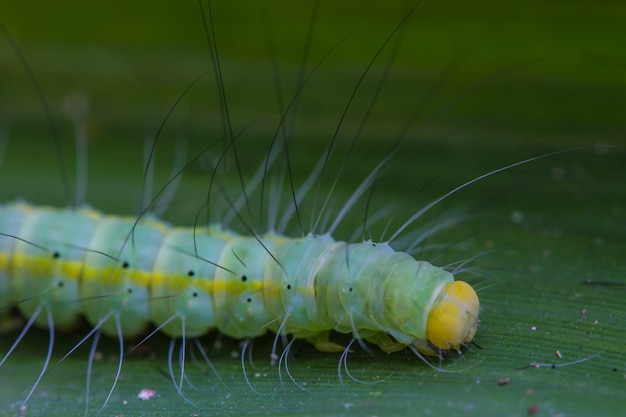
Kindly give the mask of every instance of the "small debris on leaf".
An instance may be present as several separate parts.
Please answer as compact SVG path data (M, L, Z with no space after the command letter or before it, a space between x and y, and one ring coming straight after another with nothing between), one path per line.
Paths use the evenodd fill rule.
M156 391L147 388L143 388L137 396L137 398L143 401L146 401L156 397Z

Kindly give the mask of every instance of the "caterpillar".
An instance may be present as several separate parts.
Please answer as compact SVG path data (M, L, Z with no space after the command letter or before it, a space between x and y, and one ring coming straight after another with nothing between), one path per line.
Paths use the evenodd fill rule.
M248 157L248 161L229 161L236 166L235 180L229 185L237 189L237 194L243 195L241 204L233 192L210 186L205 180L199 188L204 196L209 188L213 190L209 213L225 223L238 224L245 230L238 232L217 227L172 228L168 223L145 216L121 217L107 215L88 209L55 209L18 203L1 206L4 214L1 218L15 227L3 227L2 243L11 246L1 252L11 256L9 276L2 283L18 283L21 287L17 295L8 290L1 293L9 295L0 305L9 305L16 300L25 317L32 318L47 330L50 323L41 299L58 291L69 294L63 301L50 302L54 326L59 329L76 324L77 316L84 313L93 328L119 339L139 333L150 320L166 334L187 339L203 334L210 328L218 328L221 332L236 338L253 337L271 331L311 340L322 350L344 350L346 345L334 345L326 340L326 331L330 327L352 334L359 342L367 340L387 351L395 350L415 340L415 349L419 352L438 355L443 346L456 349L470 340L476 330L478 303L472 301L466 317L470 319L458 341L427 344L430 337L408 338L385 322L383 327L368 328L374 321L369 315L370 309L378 309L384 305L379 297L375 297L371 289L358 287L350 279L376 286L374 268L364 268L376 257L400 260L395 268L412 267L425 277L440 273L443 279L429 284L421 279L406 283L420 286L420 294L430 294L433 299L440 295L434 287L444 287L453 282L450 273L396 252L383 240L376 244L370 239L360 239L364 234L376 235L374 220L377 215L384 219L385 210L378 214L368 214L368 204L363 205L365 214L354 223L362 225L366 217L367 227L360 228L356 238L344 240L352 243L346 244L322 233L335 228L332 215L340 215L342 208L353 213L359 212L351 202L351 194L364 200L365 192L375 187L378 193L383 187L377 185L384 171L391 167L385 158L379 168L371 170L372 164L365 164L374 174L362 183L365 190L355 194L348 193L339 209L335 211L324 207L326 194L340 200L337 195L325 189L306 188L306 179L302 189L307 197L317 197L313 203L306 199L306 204L316 205L307 215L305 204L298 206L302 218L311 217L311 223L327 223L323 226L313 225L310 230L323 232L317 235L307 235L308 227L293 227L297 214L277 215L278 207L287 207L287 211L296 210L292 199L283 196L280 189L290 186L281 182L282 178L292 179L297 177L296 168L289 169L285 167L298 151L293 145L306 143L306 139L300 142L288 142L289 149L284 148L273 151L287 157L285 163L272 165L274 177L262 170L261 178L276 178L274 189L264 196L267 217L276 216L279 221L268 220L267 224L276 224L275 230L283 231L290 228L281 224L290 222L296 234L269 233L256 222L256 208L247 207L252 199L247 187L239 184L241 176L253 183L256 177L245 172L247 162L258 167L258 159ZM306 291L310 284L300 284L298 272L314 272L322 259L328 260L328 275L321 273L319 284L327 287L327 297L315 299L326 306L341 306L339 313L345 314L340 319L314 315L315 320L324 324L309 327L296 320L296 312L307 310ZM34 284L29 276L34 268L51 269L60 264L68 271L72 259L83 272L93 265L99 265L88 273L79 273L81 280L74 286L71 281L50 281L48 285ZM358 161L344 169L343 153L335 152L330 163L339 161L338 165L325 170L331 174L309 178L324 180L333 185L332 174L342 178L350 175L350 169L355 168L356 178L368 177L357 170ZM413 250L415 257L421 259L423 254L419 251L423 242L405 228L393 239L398 246ZM218 315L213 320L204 315L197 320L184 312L200 298L204 303L213 302ZM110 286L98 271L109 266L119 272L120 281L127 281ZM434 299L419 303L423 310L416 315L420 322L428 321L430 308L425 305L434 304ZM220 176L221 172L209 162L210 168L199 173L202 177ZM237 139L230 141L238 150L230 149L229 156L241 151L244 140L235 134ZM404 284L390 283L390 289L402 296L408 293ZM473 301L475 292L463 284L451 284L450 291L459 285ZM185 217L204 217L197 213L198 204L191 204L192 208ZM399 230L404 220L419 212L414 209L398 225L388 226L391 231ZM151 268L157 272L148 281L142 272ZM393 183L405 182L405 171L401 177L389 177ZM100 403L113 409L113 401L102 397ZM314 76L303 85L312 89L316 87ZM383 71L377 80L394 81ZM265 149L252 140L247 142L250 148ZM185 201L186 192L183 188L175 198ZM434 227L420 234L427 237L438 230ZM42 379L53 378L60 369L54 369ZM282 196L275 199L286 203L270 202L269 194ZM64 237L55 236L55 223L62 227L59 231ZM343 224L336 227L334 235L351 235L338 230ZM22 223L11 221L13 215L23 217ZM367 114L361 118L369 123L376 120ZM342 222L349 223L351 215L342 214ZM395 263L387 261L384 270L388 272ZM100 381L107 397L109 385ZM439 226L446 225L445 221L435 216ZM217 296L215 288L221 285L222 296ZM205 251L205 246L217 246L217 250ZM305 149L303 153L317 154L321 152ZM196 197L191 201L205 203L205 199ZM377 158L360 156L369 163ZM424 201L435 201L436 197L425 196ZM311 171L315 172L316 164L307 164ZM185 169L185 175L193 174L194 169ZM355 301L342 302L353 294ZM270 304L257 303L259 299L269 300ZM389 25L392 29L399 18L395 14L393 24ZM374 94L374 104L383 101ZM159 281L166 284L158 293ZM239 133L243 136L248 126L244 126ZM380 40L385 40L389 32L384 32ZM184 260L192 265L176 265ZM340 279L339 271L349 271ZM197 290L191 282L197 282L201 290ZM12 359L8 356L4 371ZM141 188L130 186L134 193ZM262 129L255 129L255 133L264 133ZM367 91L365 86L355 92ZM124 366L129 366L129 361L124 359ZM94 203L95 208L106 204ZM307 127L315 128L315 121ZM267 153L270 160L275 154ZM256 269L264 272L249 273ZM387 196L383 189L382 200ZM404 243L397 242L405 236ZM31 381L27 391L34 386ZM304 199L295 198L300 204ZM410 248L416 242L417 249ZM223 201L214 201L216 196ZM370 50L366 56L374 55ZM395 234L389 231L387 237ZM448 237L448 242L456 239Z
M21 205L3 206L0 216L7 224L5 230L17 229L20 237L13 247L4 251L5 305L25 299L18 306L23 315L35 317L35 324L46 328L49 318L35 313L47 307L56 325L61 328L74 325L79 315L84 314L90 324L110 336L135 336L145 330L149 321L171 337L200 336L215 328L233 338L257 337L267 330L312 340L319 350L342 351L346 348L327 341L328 332L334 330L373 342L383 349L391 352L409 345L424 353L436 356L440 350L458 349L472 339L477 329L479 304L476 294L467 283L455 280L449 272L391 249L388 245L365 242L356 245L333 241L329 236L308 236L296 239L275 235L244 237L216 229L171 228L158 220L103 216L92 210L59 210ZM4 233L5 246L9 246L12 237ZM171 323L177 317L182 323Z

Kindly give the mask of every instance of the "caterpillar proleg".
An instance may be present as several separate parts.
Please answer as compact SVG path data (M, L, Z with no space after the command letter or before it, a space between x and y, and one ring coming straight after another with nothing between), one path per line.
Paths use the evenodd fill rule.
M487 396L490 378L521 364L542 360L533 338L558 332L547 325L571 319L551 311L552 299L580 300L580 290L564 279L542 285L553 272L544 271L568 242L552 242L561 219L550 229L550 207L560 207L564 219L578 207L586 207L590 184L574 162L582 159L590 173L611 166L603 146L560 155L558 150L598 141L583 134L571 142L543 143L556 129L558 117L543 92L554 74L524 67L535 51L507 55L508 45L482 62L483 52L463 52L469 43L465 27L435 4L424 2L411 13L404 5L382 6L352 3L350 9L316 1L303 11L301 5L267 5L269 13L247 3L244 11L219 1L182 7L151 5L155 21L129 10L114 25L127 30L107 30L105 36L89 28L99 21L90 14L65 21L88 22L72 32L69 49L83 51L85 56L66 59L62 48L31 39L19 13L0 18L17 42L46 96L55 120L61 120L62 165L72 175L70 129L85 121L90 133L87 199L98 211L84 204L80 191L64 193L47 127L24 128L32 119L43 120L37 96L25 105L11 98L7 136L9 145L0 167L0 314L11 322L19 315L23 326L12 332L0 332L0 380L21 375L16 387L0 387L0 413L39 415L46 413L45 404L68 399L75 403L67 414L137 414L222 409L231 414L293 414L302 404L313 414L399 414L418 404L441 414L473 410ZM59 99L69 88L87 92L92 113L64 124ZM74 71L56 85L48 80L45 50L60 54L51 61ZM15 68L10 77L30 86L10 46L1 50ZM592 332L582 323L571 345L594 355L600 348L577 340L579 333ZM182 179L169 204L156 201L169 183ZM487 201L478 207L481 220L467 215L466 201ZM570 212L559 206L548 204L533 211L534 201L567 201ZM188 154L181 163L169 155L185 142ZM157 358L135 359L129 355L152 347ZM410 381L410 388L378 383L373 390L370 381ZM567 344L551 347L573 363ZM320 406L320 392L342 393ZM535 334L520 331L539 317ZM33 11L31 27L40 27L41 12ZM88 84L78 74L84 70L99 82ZM113 100L102 91L124 86ZM22 106L30 108L27 124L20 121ZM141 59L150 64L137 69L127 62ZM135 398L143 387L158 396ZM474 366L486 357L497 367ZM16 171L16 165L33 166L33 172ZM539 98L515 106L523 95ZM153 46L144 47L147 38L157 37ZM565 311L579 311L573 300ZM537 162L534 156L555 153ZM498 14L489 21L508 21Z

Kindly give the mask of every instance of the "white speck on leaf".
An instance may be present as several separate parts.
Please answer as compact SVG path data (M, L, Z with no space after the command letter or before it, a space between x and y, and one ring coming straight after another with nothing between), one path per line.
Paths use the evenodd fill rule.
M143 401L146 401L156 397L157 394L155 390L147 389L148 388L143 388L137 396L137 398Z

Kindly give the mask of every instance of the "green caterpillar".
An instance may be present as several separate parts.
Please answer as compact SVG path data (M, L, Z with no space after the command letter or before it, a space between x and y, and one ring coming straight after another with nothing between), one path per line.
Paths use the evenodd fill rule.
M66 328L76 324L79 316L84 314L90 324L110 336L138 336L150 322L170 336L199 336L215 328L234 339L260 336L268 330L309 340L321 351L340 351L345 348L328 340L329 331L352 333L354 337L368 340L389 353L410 346L427 355L440 355L441 351L456 350L471 341L477 329L479 304L476 293L467 283L455 280L450 272L392 249L386 244L337 242L327 235L289 238L278 235L244 236L216 228L175 228L155 219L107 216L93 210L39 208L22 204L11 204L0 207L1 224L21 238L12 244L8 232L2 239L2 284L5 304L20 302L18 308L27 318L43 308L50 310L56 327ZM49 319L43 315L35 319L36 324L46 327Z

